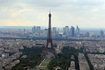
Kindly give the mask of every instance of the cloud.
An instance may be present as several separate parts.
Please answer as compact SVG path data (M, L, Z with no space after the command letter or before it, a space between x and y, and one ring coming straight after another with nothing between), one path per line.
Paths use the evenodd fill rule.
M14 24L18 24L17 23L17 21L21 22L25 24L26 22L26 24L30 22L31 24L28 25L33 25L35 24L40 25L47 26L47 22L48 16L47 16L49 9L51 9L53 13L52 18L53 22L52 20L53 26L62 26L65 22L65 25L78 25L82 27L87 27L86 25L90 24L92 28L93 27L98 27L94 25L97 24L99 25L99 22L101 22L101 24L104 24L105 15L104 11L105 13L105 0L0 0L0 25L4 25L3 24L5 20L5 26L6 24L6 23L11 25L12 25L14 21ZM11 22L12 24L9 23ZM15 22L16 20L16 23Z

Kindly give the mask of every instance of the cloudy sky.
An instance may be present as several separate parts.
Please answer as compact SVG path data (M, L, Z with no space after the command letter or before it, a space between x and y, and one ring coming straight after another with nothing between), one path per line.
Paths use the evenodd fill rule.
M71 25L75 26L77 25L82 28L105 28L105 0L0 0L0 26L31 26L36 25L47 26L48 24L48 12L51 11L52 13L52 25L55 26L60 27L67 26L71 26Z

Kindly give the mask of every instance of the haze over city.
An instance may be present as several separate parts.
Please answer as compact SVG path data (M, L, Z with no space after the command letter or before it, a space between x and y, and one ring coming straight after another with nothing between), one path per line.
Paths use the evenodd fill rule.
M105 0L0 0L0 26L32 26L36 25L37 26L46 26L48 25L48 21L47 20L48 16L47 15L49 11L51 11L53 15L52 18L52 26L62 27L67 25L68 26L74 26L78 25L81 28L104 28L105 26L105 8Z
M0 0L0 70L105 70L105 12L105 0Z

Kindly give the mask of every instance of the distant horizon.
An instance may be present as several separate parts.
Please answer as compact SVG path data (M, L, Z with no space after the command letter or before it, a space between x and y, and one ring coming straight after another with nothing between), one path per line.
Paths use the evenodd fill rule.
M0 28L24 28L22 29L27 28L31 28L35 26L36 25L32 26L0 26ZM83 30L83 29L86 30L105 30L105 28L82 28L78 26L79 28ZM47 28L47 26L41 26L39 27L46 28ZM62 27L56 27L59 28L64 28ZM77 27L75 26L74 26L75 28ZM69 27L71 27L70 25ZM54 27L55 27L55 26L54 25ZM64 27L65 27L65 26L64 25Z

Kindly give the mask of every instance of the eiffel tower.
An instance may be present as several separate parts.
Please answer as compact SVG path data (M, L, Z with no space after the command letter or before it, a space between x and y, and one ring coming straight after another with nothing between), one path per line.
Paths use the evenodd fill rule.
M48 14L49 19L48 26L48 30L47 41L46 45L44 49L44 53L45 57L50 58L54 57L54 53L55 53L53 46L52 40L51 27L51 13Z
M52 17L51 13L48 14L49 20L48 30L47 43L46 47L48 48L51 48L53 45L52 40L51 27L51 15Z

